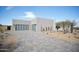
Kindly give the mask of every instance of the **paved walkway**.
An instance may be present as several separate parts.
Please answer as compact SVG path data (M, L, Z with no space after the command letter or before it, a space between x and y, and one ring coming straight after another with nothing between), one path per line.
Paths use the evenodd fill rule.
M41 52L52 52L50 51L54 52L58 52L56 51L61 52L70 52L74 51L72 52L76 51L74 52L79 51L79 42L77 41L67 41L63 40L53 37L49 37L49 36L45 34L40 32L26 31L13 31L15 32L10 32L14 35L15 35L17 39L16 38L17 44L17 48L13 51L18 52L38 52L36 51Z

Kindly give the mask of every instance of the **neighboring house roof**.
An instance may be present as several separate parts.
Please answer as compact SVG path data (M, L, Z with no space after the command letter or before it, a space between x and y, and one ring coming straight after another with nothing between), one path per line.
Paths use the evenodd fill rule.
M79 21L78 21L74 27L79 27Z
M79 22L77 22L77 23L74 27L74 29L79 30Z

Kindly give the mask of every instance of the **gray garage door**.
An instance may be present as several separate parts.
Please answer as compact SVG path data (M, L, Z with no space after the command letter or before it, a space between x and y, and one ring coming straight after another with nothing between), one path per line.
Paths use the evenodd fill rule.
M16 24L15 26L15 30L29 30L29 25L20 24Z

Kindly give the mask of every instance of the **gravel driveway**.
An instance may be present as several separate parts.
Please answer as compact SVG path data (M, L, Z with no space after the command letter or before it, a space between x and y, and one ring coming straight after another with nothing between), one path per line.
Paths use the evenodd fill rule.
M13 34L15 37L16 35L17 47L14 51L15 52L75 52L79 51L79 41L67 41L53 37L51 37L47 35L44 33L40 32L26 31L13 31L9 33Z

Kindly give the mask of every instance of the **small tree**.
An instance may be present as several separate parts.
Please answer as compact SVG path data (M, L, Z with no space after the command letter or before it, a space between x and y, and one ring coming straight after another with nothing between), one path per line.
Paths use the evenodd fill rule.
M66 21L62 21L57 23L57 25L58 25L63 28L63 32L66 33L70 27L70 29L69 31L72 33L73 33L73 26L77 25L76 24L75 20L71 21L67 20Z
M63 32L65 32L65 22L63 21L59 22L57 24L58 29L61 27L62 29L63 27ZM60 27L59 27L59 26L60 26Z
M71 32L73 32L73 22L72 22L68 20L64 21L62 21L57 23L57 25L61 27L62 29L63 27L63 32L65 33L69 31L68 29L71 28Z
M73 33L73 26L77 25L76 24L75 20L74 19L71 23L71 33Z
M59 31L57 30L61 27L58 25L56 25L57 32Z

